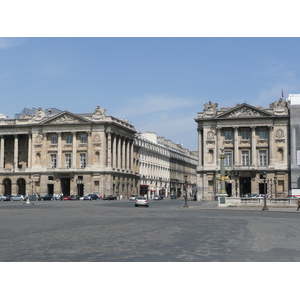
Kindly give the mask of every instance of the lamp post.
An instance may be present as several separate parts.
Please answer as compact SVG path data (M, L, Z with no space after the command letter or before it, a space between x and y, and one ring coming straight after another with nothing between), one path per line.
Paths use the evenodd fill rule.
M266 172L263 172L264 187L264 205L262 209L263 210L269 210L266 204L266 179L267 175Z
M187 175L184 175L184 180L185 178L184 184L185 198L185 203L183 207L185 208L189 208L189 207L187 203L187 183L188 183L187 179Z
M221 152L219 158L220 156L220 175L217 179L221 181L221 184L220 193L223 197L227 195L227 193L225 187L225 180L229 179L229 177L227 176L225 176L225 166L224 162L225 158L224 147L222 147L220 148Z
M275 174L274 179L275 193L275 198L277 198L277 177Z

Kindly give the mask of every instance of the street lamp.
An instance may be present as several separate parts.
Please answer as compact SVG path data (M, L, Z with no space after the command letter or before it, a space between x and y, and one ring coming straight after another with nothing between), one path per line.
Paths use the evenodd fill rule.
M224 149L225 151L224 147L220 147L221 152L219 156L220 158L220 176L216 178L221 181L221 186L220 193L223 197L228 195L227 194L225 187L225 180L227 180L230 178L227 176L225 176L225 166L224 162L226 155L225 157Z
M266 179L267 175L266 172L263 172L264 187L264 208L263 206L262 210L269 210L266 204Z
M184 175L184 180L185 178L184 184L185 198L185 203L183 207L185 208L189 208L189 207L187 203L187 183L188 183L187 179L187 175Z
M277 177L275 174L274 179L275 193L275 198L277 198Z

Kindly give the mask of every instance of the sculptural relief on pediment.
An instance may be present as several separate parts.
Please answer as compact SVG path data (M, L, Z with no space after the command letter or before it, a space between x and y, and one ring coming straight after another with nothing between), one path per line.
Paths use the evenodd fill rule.
M248 107L244 106L244 107L239 108L227 114L222 116L223 117L231 118L246 117L256 117L267 116L264 113L257 110L254 110Z
M72 123L78 123L82 122L82 120L71 115L67 114L64 114L50 121L48 124L55 124Z

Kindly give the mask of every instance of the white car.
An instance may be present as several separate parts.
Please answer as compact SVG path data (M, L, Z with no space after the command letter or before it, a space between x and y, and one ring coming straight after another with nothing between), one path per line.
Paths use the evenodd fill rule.
M138 196L138 195L133 194L129 196L129 200L134 201L135 201Z
M17 195L15 196L11 196L10 199L12 201L23 201L24 200L24 196L22 195Z
M135 207L138 207L140 205L144 206L149 207L149 202L146 197L140 196L136 198L135 203Z

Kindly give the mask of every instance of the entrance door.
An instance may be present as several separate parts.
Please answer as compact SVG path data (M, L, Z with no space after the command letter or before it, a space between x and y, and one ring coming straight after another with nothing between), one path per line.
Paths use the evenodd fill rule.
M54 184L48 184L47 187L48 191L48 195L53 195L54 193Z
M65 196L70 196L70 178L61 178L61 189L64 197Z
M242 196L246 196L251 193L251 177L241 177L240 180L240 195Z

